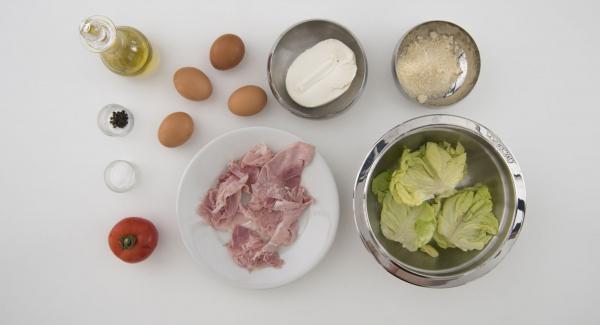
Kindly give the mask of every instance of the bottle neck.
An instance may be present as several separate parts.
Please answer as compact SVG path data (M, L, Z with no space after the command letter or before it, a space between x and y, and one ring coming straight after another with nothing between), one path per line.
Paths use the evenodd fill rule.
M106 17L102 16L92 16L81 22L79 30L81 38L84 44L90 51L98 53L104 52L111 48L115 43L117 35L116 28L112 21Z

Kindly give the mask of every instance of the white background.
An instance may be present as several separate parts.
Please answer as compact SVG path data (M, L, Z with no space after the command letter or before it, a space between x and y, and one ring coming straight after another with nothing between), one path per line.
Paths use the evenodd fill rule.
M99 1L2 1L0 11L0 324L323 324L512 324L598 324L600 320L598 304L600 220L599 212L598 75L600 71L598 2L590 1L438 1L363 1L352 4L348 1L148 1L103 0ZM488 275L462 287L439 290L411 286L387 274L364 249L354 228L351 202L354 176L364 157L378 137L393 126L412 117L438 112L462 115L489 126L510 146L524 171L528 195L526 223L521 236L506 259ZM276 290L254 291L231 287L214 276L205 266L193 264L181 241L176 224L175 197L180 175L193 154L214 137L232 129L256 125L276 127L289 131L316 145L333 170L341 197L341 216L337 238L323 262L301 280ZM370 64L367 88L357 105L342 115L324 122L297 118L278 105L267 89L266 59L273 42L284 29L298 21L317 17L335 20L349 28L362 41ZM452 107L437 110L424 108L405 99L394 86L389 61L397 40L412 26L431 19L451 20L469 31L480 47L482 62L481 76L473 93ZM78 23L90 14L106 14L118 24L134 26L144 32L161 55L160 68L149 78L124 78L111 73L79 43ZM154 254L142 264L126 265L113 256L105 240L113 223L131 214L150 218L160 230L160 242ZM190 102L177 95L171 79L176 68L192 65L204 70L214 84L214 95L205 102ZM224 73L209 66L208 51L214 38L228 31L242 36L248 51L240 66ZM162 118L175 110L191 113L198 128L185 146L170 150L159 145L155 135ZM236 117L226 109L228 94L244 84L258 84L269 92L269 103L264 111L253 117ZM125 138L106 138L96 126L96 113L107 103L121 103L135 114L135 129ZM108 161L125 158L138 165L142 180L133 191L115 195L103 185L102 172Z

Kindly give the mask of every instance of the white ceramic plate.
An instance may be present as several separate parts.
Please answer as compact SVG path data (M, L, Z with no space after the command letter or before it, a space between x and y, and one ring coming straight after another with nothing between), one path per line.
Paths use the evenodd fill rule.
M229 233L216 231L196 214L197 205L208 189L214 185L217 178L230 160L238 159L246 152L259 143L264 143L275 152L301 139L285 131L263 127L252 127L235 130L218 137L209 143L196 154L184 172L179 186L176 208L179 226L183 241L189 252L196 261L205 263L215 272L235 284L247 288L270 288L280 286L296 280L313 268L323 258L333 242L337 228L339 216L339 199L335 181L328 166L322 156L317 152L312 162L305 169L302 175L302 183L315 200L299 220L299 231L297 239L291 246L280 248L280 254L285 263L280 269L267 268L250 272L236 265L229 255L225 245L230 237Z

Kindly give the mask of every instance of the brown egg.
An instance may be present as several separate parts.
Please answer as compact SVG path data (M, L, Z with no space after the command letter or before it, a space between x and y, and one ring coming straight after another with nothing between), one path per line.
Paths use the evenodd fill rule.
M201 70L191 67L183 67L176 71L173 77L173 81L176 89L182 96L190 100L199 101L206 99L212 94L212 85L209 79Z
M158 131L158 138L161 144L169 148L176 147L185 143L192 135L194 128L194 123L190 115L184 112L176 112L167 116L162 122Z
M265 107L267 100L267 95L263 89L254 85L249 85L242 87L233 92L229 98L228 105L231 112L237 115L244 116L248 116L253 115L261 111Z
M225 70L230 69L238 65L244 57L245 49L244 43L237 35L231 34L225 34L216 39L213 43L210 50L210 60L213 67L219 70Z

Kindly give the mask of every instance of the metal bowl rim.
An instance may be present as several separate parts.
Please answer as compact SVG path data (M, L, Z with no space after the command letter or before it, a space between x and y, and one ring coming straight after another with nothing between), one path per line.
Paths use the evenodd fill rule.
M368 77L368 64L365 51L360 41L349 29L334 21L326 19L314 18L316 19L307 19L294 24L281 33L275 41L268 55L267 72L269 86L273 95L281 106L282 106L287 110L297 116L310 119L327 119L338 115L346 111L355 104L362 95L364 91ZM325 116L314 116L306 114L303 114L292 107L285 101L276 89L273 83L271 66L274 52L285 35L295 28L301 25L310 22L322 22L338 26L340 28L349 34L356 42L361 52L364 66L364 77L358 90L349 104L340 111L324 115Z
M391 274L411 284L428 287L453 287L461 285L480 277L493 269L510 250L517 238L524 224L526 193L524 179L518 163L508 148L504 145L496 134L481 124L469 119L454 115L440 114L433 114L410 119L394 127L385 133L375 144L366 156L356 177L353 198L353 203L355 225L363 243L379 263ZM412 132L427 127L451 127L455 129L460 128L487 142L489 146L495 150L503 165L510 171L515 199L515 208L513 212L513 221L510 225L506 236L495 251L493 255L474 268L464 273L447 276L438 276L421 273L403 263L395 263L396 259L380 244L371 230L366 207L366 201L367 181L372 170L389 148ZM381 141L388 141L383 147L377 148Z

